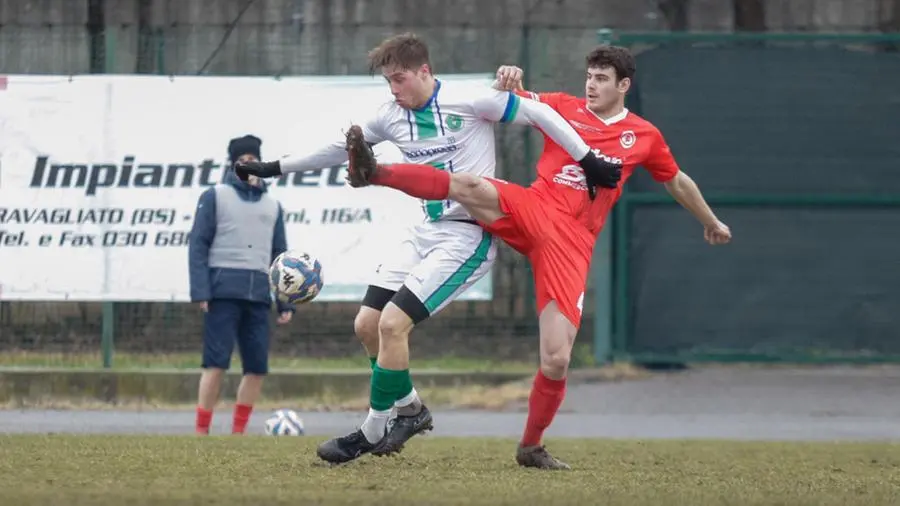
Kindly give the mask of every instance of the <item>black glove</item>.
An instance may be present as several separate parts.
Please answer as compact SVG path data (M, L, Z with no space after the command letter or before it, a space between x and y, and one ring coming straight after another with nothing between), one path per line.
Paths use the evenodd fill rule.
M622 165L621 160L603 155L598 156L591 150L578 162L585 174L590 199L594 200L596 196L595 186L613 189L617 187L621 177Z
M262 178L273 177L280 177L282 174L280 163L278 160L270 162L253 161L237 162L234 165L235 174L243 181L248 181L249 174Z

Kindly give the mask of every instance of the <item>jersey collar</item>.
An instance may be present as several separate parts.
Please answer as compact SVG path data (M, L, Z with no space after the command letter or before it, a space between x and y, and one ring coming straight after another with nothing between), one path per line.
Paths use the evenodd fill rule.
M425 104L421 108L415 109L411 109L415 112L421 112L425 111L429 107L430 107L435 100L441 87L441 81L436 78L435 81L435 85L434 90L431 96Z
M624 108L621 112L611 117L605 119L600 117L592 111L585 105L585 109L596 118L602 122L607 126L609 126L619 122L625 119L629 112L628 108Z

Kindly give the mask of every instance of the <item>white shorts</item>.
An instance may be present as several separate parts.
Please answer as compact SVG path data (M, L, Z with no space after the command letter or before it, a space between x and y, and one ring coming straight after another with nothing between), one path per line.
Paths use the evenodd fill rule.
M372 285L396 292L404 285L422 302L430 315L434 315L488 273L497 257L497 240L478 225L462 222L440 221L423 223L414 227L412 236L401 242L377 268Z

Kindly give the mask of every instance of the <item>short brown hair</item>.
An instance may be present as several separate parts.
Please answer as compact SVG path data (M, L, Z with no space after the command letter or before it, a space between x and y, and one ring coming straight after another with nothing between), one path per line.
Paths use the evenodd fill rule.
M586 58L586 64L587 68L602 68L607 67L615 69L616 79L618 82L624 78L633 79L636 71L636 63L634 57L627 48L619 46L601 45L590 52Z
M416 69L424 64L431 66L427 44L412 33L404 33L386 39L368 53L369 67L370 72L374 73L382 67L396 65L405 70L411 70Z

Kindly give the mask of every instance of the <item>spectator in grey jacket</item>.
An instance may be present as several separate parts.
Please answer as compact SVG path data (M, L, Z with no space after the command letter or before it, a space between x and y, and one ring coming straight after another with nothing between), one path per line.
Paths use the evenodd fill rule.
M189 267L191 300L199 304L204 316L203 354L196 415L196 433L208 434L214 407L218 400L223 374L228 370L235 343L237 343L243 369L243 377L238 389L233 416L232 434L243 434L254 405L260 394L264 377L268 372L271 296L269 286L268 269L275 257L287 249L281 205L267 193L267 184L257 177L242 182L230 167L239 160L260 160L261 139L248 135L231 140L228 150L231 165L226 169L223 182L207 189L199 198L189 244ZM278 304L278 325L290 322L294 310L292 306Z

